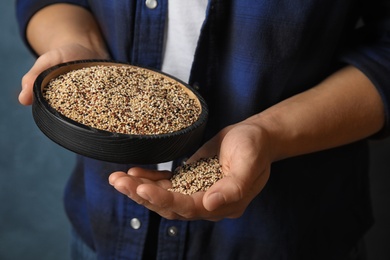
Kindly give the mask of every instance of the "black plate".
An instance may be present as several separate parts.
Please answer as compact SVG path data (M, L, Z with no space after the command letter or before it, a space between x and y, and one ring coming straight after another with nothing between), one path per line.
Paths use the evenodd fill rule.
M183 82L171 76L161 72L147 68L144 68L160 74L173 80L177 81L195 95L201 106L201 113L197 121L192 125L179 131L167 134L149 135L135 135L115 133L104 131L81 124L62 115L49 105L43 96L42 90L48 83L52 79L60 75L76 69L99 65L125 65L134 66L129 64L119 62L96 60L87 60L83 61L75 61L57 65L42 72L37 78L34 84L34 100L32 108L33 116L37 125L43 133L53 141L67 149L79 154L92 158L100 160L118 163L151 164L164 162L176 159L186 155L196 149L200 144L202 138L208 115L208 111L206 103L199 93Z

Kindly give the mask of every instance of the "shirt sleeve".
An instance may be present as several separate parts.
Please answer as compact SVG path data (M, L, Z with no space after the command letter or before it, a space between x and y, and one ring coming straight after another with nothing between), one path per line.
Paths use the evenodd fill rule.
M53 4L62 3L72 4L81 6L85 8L88 8L87 0L16 0L16 16L19 28L19 31L23 40L28 48L34 53L35 53L28 42L26 36L26 30L28 23L33 15L40 10L45 7Z
M377 0L373 1L367 0L362 8L363 12L362 17L362 26L356 29L350 38L348 46L341 56L341 60L358 68L371 80L377 89L384 103L386 120L384 128L374 137L385 137L390 135L390 48L390 1L386 0Z

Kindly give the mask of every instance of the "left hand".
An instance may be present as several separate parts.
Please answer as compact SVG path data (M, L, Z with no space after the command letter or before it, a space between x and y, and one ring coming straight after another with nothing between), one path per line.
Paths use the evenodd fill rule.
M128 173L122 172L115 172L110 175L109 182L119 191L138 203L168 219L193 220L201 219L215 221L225 218L236 218L241 216L251 201L261 192L269 178L271 161L270 141L266 131L258 125L252 124L247 120L235 125L230 126L224 129L197 151L187 162L198 160L203 157L218 155L225 177L217 182L206 192L200 192L190 195L167 191L171 185L170 178L172 173L165 171L148 170L136 167L129 169Z

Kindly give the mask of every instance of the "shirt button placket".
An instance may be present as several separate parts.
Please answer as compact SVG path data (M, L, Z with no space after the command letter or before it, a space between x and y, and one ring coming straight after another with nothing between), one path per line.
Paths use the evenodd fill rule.
M155 9L157 6L158 5L157 0L146 0L145 3L145 4L147 7L147 8L151 9Z
M162 217L160 224L159 234L158 249L158 259L183 259L186 241L186 235L188 227L188 221L181 221L167 220Z

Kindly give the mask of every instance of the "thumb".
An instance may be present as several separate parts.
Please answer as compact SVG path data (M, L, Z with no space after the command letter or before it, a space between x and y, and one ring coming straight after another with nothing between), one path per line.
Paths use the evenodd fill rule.
M213 185L205 194L203 198L203 204L205 208L209 211L214 211L226 205L234 203L242 199L242 188L238 186L238 184L233 180L234 178L230 176L226 176L220 180Z
M19 102L24 105L31 105L33 101L33 86L36 79L40 73L49 68L59 63L59 57L55 57L58 55L54 55L51 53L49 54L44 54L38 58L30 70L23 76L21 84L22 85L22 89L19 95Z
M23 105L31 105L33 101L33 88L34 82L38 75L38 72L33 70L33 68L23 76L21 84L22 85L22 89L20 93L18 98L20 103Z

